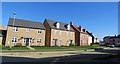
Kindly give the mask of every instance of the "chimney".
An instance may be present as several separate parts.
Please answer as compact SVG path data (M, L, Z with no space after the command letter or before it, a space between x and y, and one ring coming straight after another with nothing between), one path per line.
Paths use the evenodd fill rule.
M85 30L87 29L83 29L83 32L87 31Z
M70 22L70 25L73 25L73 22Z
M80 24L79 28L81 29L82 28Z

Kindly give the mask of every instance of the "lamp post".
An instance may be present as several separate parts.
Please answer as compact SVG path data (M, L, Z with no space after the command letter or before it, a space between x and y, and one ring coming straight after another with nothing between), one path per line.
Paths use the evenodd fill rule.
M14 18L13 23L13 27L14 29L15 19L16 13L14 13ZM12 41L11 39L10 48L11 50L12 47ZM12 30L12 36L13 36L13 28ZM12 38L12 37L11 37L11 38Z

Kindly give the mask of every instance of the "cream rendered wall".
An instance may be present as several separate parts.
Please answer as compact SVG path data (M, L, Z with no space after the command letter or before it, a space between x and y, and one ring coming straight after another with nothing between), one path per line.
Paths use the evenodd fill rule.
M88 44L89 46L92 42L92 37L90 35L88 38Z

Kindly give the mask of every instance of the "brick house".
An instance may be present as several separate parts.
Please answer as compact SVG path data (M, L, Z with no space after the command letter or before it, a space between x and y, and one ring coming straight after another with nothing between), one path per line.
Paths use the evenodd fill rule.
M7 33L5 46L10 46L10 45L14 46L18 43L21 43L23 47L24 46L44 46L45 44L45 29L44 25L40 22L29 21L27 20L15 19L14 27L13 28L13 23L14 19L13 18L9 18L9 21L7 27Z
M103 38L104 43L116 45L118 45L118 42L120 45L120 35L116 36L117 35L113 36L107 36Z
M80 46L89 45L92 43L94 43L94 37L91 32L90 34L87 30L86 32L86 29L82 29L82 27L81 26L77 27L78 26L73 25L73 22L70 22L71 25L70 26L74 29L75 33L75 41L76 45Z
M46 46L64 46L75 45L75 33L73 29L71 28L69 24L65 23L52 20L46 19L45 18L44 25L46 29Z

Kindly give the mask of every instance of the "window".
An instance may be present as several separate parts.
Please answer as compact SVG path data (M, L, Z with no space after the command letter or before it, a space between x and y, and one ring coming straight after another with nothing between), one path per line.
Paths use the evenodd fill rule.
M27 32L30 32L30 28L27 28Z
M60 37L62 35L62 31L60 31Z
M62 39L60 39L59 43L61 44L62 43Z
M55 35L57 35L57 31L55 31Z
M82 42L84 45L84 40Z
M69 35L68 31L67 33L67 37Z
M58 29L60 27L60 23L59 22L56 24L57 26Z
M41 38L37 38L37 43L41 43Z
M69 43L69 40L67 38L67 43Z
M13 27L13 32L18 32L18 27Z
M42 30L38 29L37 31L38 33L42 33Z
M26 40L25 37L23 43L26 43Z
M29 43L31 43L31 39L29 39Z
M17 41L17 37L12 37L12 43L16 43Z
M72 37L72 33L71 31L71 35Z
M70 25L69 26L68 24L67 29L70 30Z

